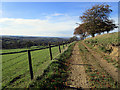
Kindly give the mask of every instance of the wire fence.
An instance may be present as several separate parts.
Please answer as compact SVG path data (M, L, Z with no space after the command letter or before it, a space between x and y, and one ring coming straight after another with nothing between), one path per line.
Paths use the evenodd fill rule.
M12 58L11 57L7 60L3 61L2 64L6 62L8 62L20 57L26 54L22 54L20 55L18 54Z
M29 81L35 78L34 77L35 77L41 73L41 71L43 71L45 68L44 66L47 66L50 63L51 60L54 59L59 53L62 53L60 51L63 51L65 49L65 46L68 46L63 44L59 44L59 45L49 45L49 47L46 47L46 48L41 48L41 49L34 49L34 50L24 50L24 51L20 51L20 52L8 52L8 53L2 53L0 55L2 55L2 82L3 82L3 85L4 87L8 86L9 84L12 85L12 84L9 83L16 83L16 84L20 82ZM17 83L16 83L16 80L17 80ZM68 45L69 43L67 43ZM30 52L28 53L28 51ZM52 54L51 56L50 54ZM24 83L25 84L25 83ZM27 84L27 83L26 84Z

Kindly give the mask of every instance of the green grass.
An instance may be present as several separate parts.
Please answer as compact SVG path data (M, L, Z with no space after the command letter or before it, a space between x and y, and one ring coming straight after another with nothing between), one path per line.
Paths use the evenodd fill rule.
M29 82L31 82L30 78L29 67L28 56L27 52L23 52L25 53L10 54L6 55L2 55L2 87L5 88L23 88L28 86L29 84ZM49 49L42 49L44 50L31 51L32 66L33 68L34 78L35 78L40 75L42 75L42 74L44 70L51 62L49 53ZM58 47L54 47L52 48L53 58L54 58L59 54L59 50ZM4 51L3 49L3 52L10 52L19 51L22 49L15 49L17 50L10 49L12 50L8 49L10 50L6 50ZM61 46L62 51L63 50L63 46Z
M115 33L106 34L98 36L97 36L93 38L89 38L85 40L84 41L85 44L90 48L100 54L103 58L104 59L109 63L111 63L115 66L114 67L118 68L118 63L114 58L113 60L112 56L108 55L114 50L110 47L112 46L115 47L113 46L118 47L120 44L120 42L117 40L120 40L120 36L119 38L118 35L120 33L117 32ZM94 46L97 46L95 49ZM104 54L105 53L107 54Z
M27 48L24 48L20 49L6 49L0 50L0 53L4 53L13 52L17 52L25 50L27 50Z
M120 33L116 32L114 33L104 34L99 36L93 37L95 38L90 38L87 40L84 41L93 45L99 45L99 44L104 46L108 45L112 45L116 46L120 44L120 42L117 42L120 40L120 36L119 38L118 35Z
M73 48L73 47L75 43L72 43L65 52L64 52L55 59L44 71L43 75L38 77L37 78L36 80L29 85L29 87L36 88L55 88L53 89L57 88L61 88L65 85L64 83L67 77L67 70L68 66L65 64L67 61L67 60L71 55Z
M0 53L4 53L13 52L17 52L25 50L29 50L36 49L44 48L46 46L33 46L29 48L27 48L15 49L6 49L0 50Z
M100 50L106 53L111 53L112 52L112 48L111 50L110 46L119 46L120 44L119 39L120 41L120 37L118 37L118 33L119 34L117 31L116 33L104 34L99 36L93 37L95 38L90 38L84 41L84 42L93 46L97 45Z

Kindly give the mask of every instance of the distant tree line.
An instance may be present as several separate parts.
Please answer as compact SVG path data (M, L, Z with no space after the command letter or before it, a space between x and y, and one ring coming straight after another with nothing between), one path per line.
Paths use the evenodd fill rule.
M48 46L49 43L53 45L59 44L58 43L58 41L61 45L61 43L66 42L71 42L67 39L61 38L32 38L26 37L28 38L21 37L17 38L19 37L3 37L1 38L2 42L2 49L9 49L24 48L29 48L33 46Z
M92 8L85 11L81 17L80 15L80 19L82 22L82 24L79 24L79 26L75 28L74 33L74 35L80 35L81 39L85 39L85 37L88 37L86 36L91 35L93 38L95 35L96 34L100 34L105 32L110 33L108 32L115 29L113 28L117 28L117 26L115 25L113 20L108 18L110 17L109 16L112 11L109 7L111 6L108 5L103 4L99 5L96 5L92 7Z

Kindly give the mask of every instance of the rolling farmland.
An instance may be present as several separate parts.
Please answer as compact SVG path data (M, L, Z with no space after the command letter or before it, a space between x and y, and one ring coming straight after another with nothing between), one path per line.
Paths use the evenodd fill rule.
M75 42L68 47L67 51L64 52L59 58L55 58L59 53L59 48L58 46L54 47L51 48L53 57L56 59L52 61L51 62L49 53L49 49L50 48L41 50L31 51L31 55L33 70L34 79L31 81L30 76L28 59L27 52L20 53L14 54L3 55L2 58L2 73L3 75L2 80L2 84L3 88L17 88L15 87L24 88L32 87L35 88L62 88L60 87L69 88L75 88L73 89L80 88L118 88L118 71L119 67L118 62L118 57L119 59L118 52L119 45L118 38L118 33L109 33L111 34L107 34L99 35L93 38L87 38L87 39ZM10 52L10 50L5 50L4 53ZM64 50L62 45L60 50ZM19 48L18 50L15 51L19 51Z
M120 36L119 38L120 33L119 29L120 21L119 23L120 15L120 2L106 2L108 1L100 2L91 2L87 1L83 2L73 2L69 1L63 2L64 1L55 2L57 1L47 2L49 1L41 2L37 2L32 0L25 2L20 1L20 2L15 1L11 2L6 0L2 0L2 9L0 10L0 14L2 14L2 18L0 18L0 22L2 27L2 31L0 34L0 87L1 90L12 89L18 90L19 89L31 90L38 89L42 90L46 89L55 90L88 90L97 90L101 89L116 90L120 90L120 78L119 80L120 60L119 52L120 46Z
M18 87L23 88L27 86L28 85L30 84L28 83L32 81L30 79L29 66L27 52L22 52L24 53L11 54L3 55L2 58L2 86L6 88L14 87L12 88ZM39 50L35 51L31 51L31 55L33 70L34 78L38 77L37 76L42 74L44 70L51 62L49 54L49 48L47 49ZM54 59L59 53L58 45L57 47L53 47L52 50L52 54ZM14 52L12 51L14 50L10 50L6 51L8 50L3 51L5 50L1 51L6 53L9 52ZM20 49L15 49L14 51L20 51ZM63 46L61 46L61 50L63 50Z

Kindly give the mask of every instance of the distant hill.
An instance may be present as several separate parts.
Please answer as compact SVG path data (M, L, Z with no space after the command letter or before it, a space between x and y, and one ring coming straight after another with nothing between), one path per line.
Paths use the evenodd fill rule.
M62 43L63 41L67 41L70 39L68 38L51 37L39 37L25 36L4 36L3 34L2 38L0 36L0 42L2 40L2 48L5 49L10 49L23 48L27 48L33 46L47 46L49 42L52 44L57 44L58 42Z

